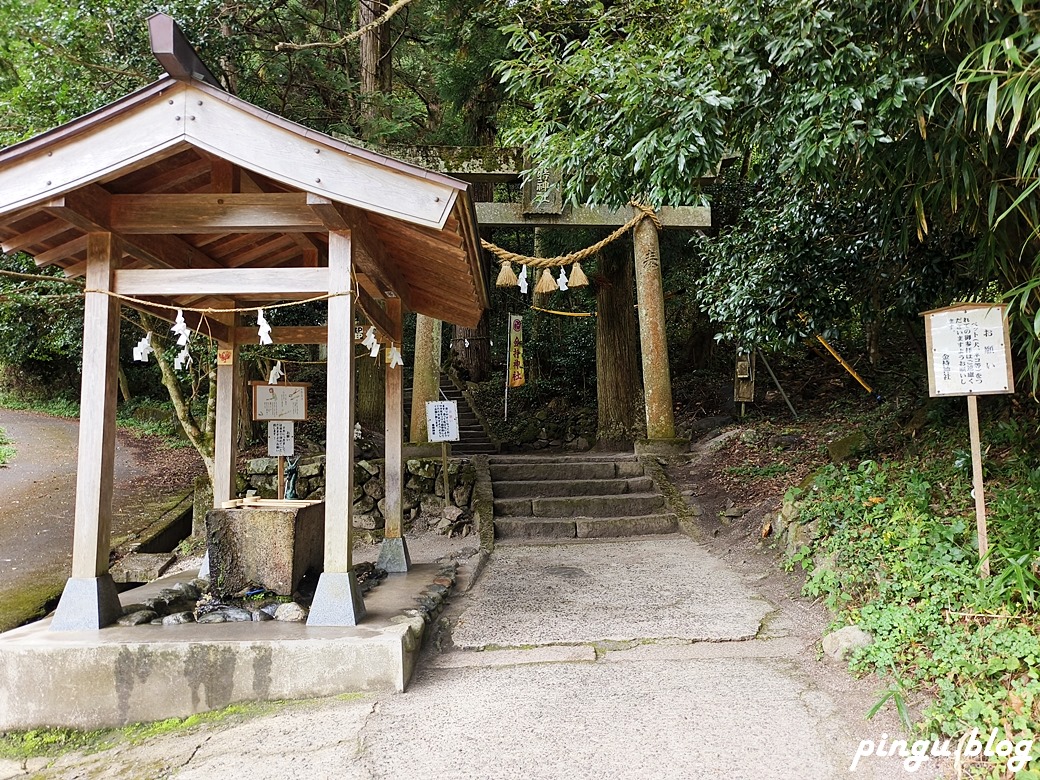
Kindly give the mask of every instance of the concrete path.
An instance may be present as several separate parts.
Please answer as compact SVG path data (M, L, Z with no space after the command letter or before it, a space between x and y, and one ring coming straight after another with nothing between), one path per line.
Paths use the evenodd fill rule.
M862 740L895 739L899 728L885 713L869 723L863 716L876 698L877 681L853 681L842 666L818 658L817 643L824 621L818 610L797 600L780 598L766 587L772 577L748 562L722 562L685 536L498 548L472 591L455 597L438 644L430 646L408 692L289 704L257 717L198 726L137 745L125 744L91 756L75 755L23 765L0 761L0 778L180 778L247 777L253 780L299 778L531 780L633 778L689 780L832 780L839 777L888 779L942 777L944 768L927 763L910 775L899 758L861 758L855 772L848 771Z

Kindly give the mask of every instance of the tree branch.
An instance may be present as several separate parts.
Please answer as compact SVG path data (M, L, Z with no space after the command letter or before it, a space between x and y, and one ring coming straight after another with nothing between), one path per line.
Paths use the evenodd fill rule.
M387 10L384 14L367 24L333 42L325 42L321 41L304 44L296 44L285 42L278 43L275 47L275 51L295 51L320 48L342 48L352 41L357 39L374 29L386 23L396 14L415 0L397 0Z

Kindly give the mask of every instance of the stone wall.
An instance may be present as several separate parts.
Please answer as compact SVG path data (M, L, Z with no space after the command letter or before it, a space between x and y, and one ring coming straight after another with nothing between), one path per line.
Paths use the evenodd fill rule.
M431 524L441 519L445 506L441 459L409 459L405 464L403 499L404 524L406 529L422 519ZM356 529L373 532L380 535L384 525L385 492L382 460L361 460L354 463L353 524ZM474 466L467 459L453 459L448 462L450 497L450 505L469 513L476 474ZM325 483L325 456L312 456L299 460L296 498L319 500L324 499ZM262 498L275 498L277 491L277 458L260 458L248 461L246 469L246 488Z

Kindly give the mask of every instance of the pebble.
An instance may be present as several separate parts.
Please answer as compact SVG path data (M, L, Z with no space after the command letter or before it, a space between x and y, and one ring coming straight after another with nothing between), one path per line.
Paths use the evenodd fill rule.
M252 614L249 610L242 608L229 606L221 608L218 612L223 614L228 622L251 622L253 619Z
M147 610L149 608L145 605L140 603L133 603L135 604L130 604L123 607L123 615L130 615L134 613Z
M193 612L188 611L172 613L162 619L162 625L176 625L196 622Z
M143 609L124 616L118 619L117 624L124 626L135 626L150 622L159 616L156 611L149 609Z
M277 603L271 603L273 604L268 604L260 608L259 612L266 614L273 619L275 616L278 609L281 604Z
M302 607L294 602L288 602L279 605L274 616L276 620L287 622L304 622L307 618L307 611Z
M217 611L219 612L211 612L200 617L197 622L200 624L209 623L222 623L227 622L227 618L224 613Z
M201 590L192 583L182 582L178 582L173 586L172 590L176 591L184 598L192 600L196 600L201 596Z
M274 619L273 615L262 609L252 613L252 621L257 622L269 621Z

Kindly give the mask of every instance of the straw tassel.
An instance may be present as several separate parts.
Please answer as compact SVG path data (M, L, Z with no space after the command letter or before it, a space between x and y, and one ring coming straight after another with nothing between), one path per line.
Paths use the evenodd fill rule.
M569 280L569 287L573 288L586 286L590 283L579 262L575 262L573 265Z
M534 289L534 292L541 294L555 292L558 288L557 284L550 270L546 268Z
M518 280L511 263L507 259L501 262L500 272L497 278L496 286L502 288L517 286Z

